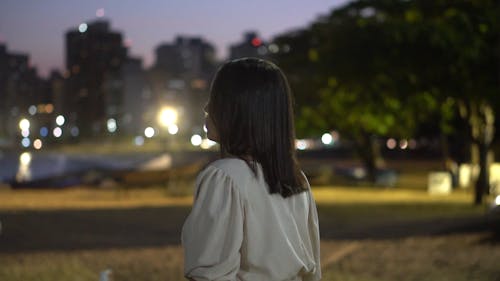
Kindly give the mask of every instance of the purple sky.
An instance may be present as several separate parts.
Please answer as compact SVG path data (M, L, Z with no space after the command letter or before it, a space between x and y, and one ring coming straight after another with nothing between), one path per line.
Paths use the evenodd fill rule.
M61 69L64 65L63 34L70 29L77 28L80 23L97 19L96 11L103 7L105 12L104 19L110 20L112 30L119 31L132 42L129 53L134 56L142 57L146 67L154 61L154 50L161 42L171 42L177 35L200 36L216 46L218 59L226 57L229 45L241 41L243 32L254 29L266 40L271 39L273 36L294 28L305 27L320 15L328 13L331 9L347 2L346 0L230 0L108 0L0 0L0 42L7 44L8 52L25 53L30 55L32 65L36 66L43 77L53 68Z

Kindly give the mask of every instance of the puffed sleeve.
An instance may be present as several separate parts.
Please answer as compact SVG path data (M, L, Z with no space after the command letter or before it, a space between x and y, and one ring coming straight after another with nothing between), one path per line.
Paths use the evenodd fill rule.
M182 231L182 242L185 257L184 272L185 277L197 280L235 280L240 266L240 250L243 238L243 208L239 192L231 178L223 171L213 166L209 166L199 174L196 183L196 189L194 202L192 210L185 222Z
M311 272L308 276L305 276L304 281L315 281L321 279L321 273L320 250L320 242L319 227L319 223L317 209L313 195L311 190L308 191L309 205L308 227L314 261L316 265L315 270Z

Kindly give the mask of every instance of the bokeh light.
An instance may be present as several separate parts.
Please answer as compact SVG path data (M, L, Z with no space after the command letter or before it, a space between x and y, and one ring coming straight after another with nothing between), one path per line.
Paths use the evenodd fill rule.
M144 145L144 137L140 136L136 136L134 139L134 143L136 146L140 146Z
M261 45L262 44L262 40L260 38L256 37L251 40L251 44L255 47L257 47Z
M38 150L41 149L43 144L41 140L39 139L35 139L33 143L33 147Z
M60 138L62 135L62 129L59 127L57 127L53 129L53 136L57 138Z
M72 127L70 131L71 136L76 137L79 135L79 128L77 127Z
M386 144L387 148L392 150L392 149L396 148L397 144L397 141L394 139L393 138L389 138L386 142Z
M19 157L19 165L18 170L15 177L17 182L27 181L31 179L31 177L30 164L32 160L32 156L31 153L27 152L23 152Z
M413 139L410 139L409 144L409 148L412 149L416 149L417 147L417 141Z
M408 148L408 141L405 139L402 140L401 139L399 144L400 148L404 150Z
M65 121L65 117L61 115L58 115L56 118L56 123L59 127L60 126L64 125Z
M111 133L112 133L116 132L117 128L117 123L115 119L111 118L107 120L107 130Z
M51 104L46 104L44 107L45 112L49 114L53 112L54 108L55 107Z
M152 138L155 134L155 130L151 127L147 127L144 131L144 135L148 138Z
M200 146L202 142L202 137L200 135L196 134L194 134L191 138L191 144L194 146Z
M46 127L41 127L40 130L40 136L43 137L47 137L48 135L48 128Z
M99 8L98 10L97 8L96 15L98 18L104 17L105 13L105 12L104 8Z
M29 138L26 137L21 140L21 145L26 148L30 146L31 142Z
M296 140L296 148L300 150L304 150L308 148L308 144L306 140Z
M78 28L79 32L83 33L87 31L88 27L89 26L85 23L81 23Z
M267 55L268 51L269 50L265 47L267 46L260 46L257 50L257 51L259 55L263 56Z
M170 125L175 124L176 124L178 116L178 114L176 110L170 107L166 107L161 110L159 115L158 118L159 123L168 128Z
M37 112L37 107L35 105L31 105L28 110L29 114L31 115L35 115Z
M201 148L204 149L208 149L215 145L217 143L215 142L214 142L206 138L204 139L203 139L201 144L200 145Z
M31 153L27 152L23 152L20 156L19 158L20 164L24 166L28 166L30 163L32 159Z
M20 120L19 124L19 128L22 130L29 130L30 126L30 121L26 119L21 119L23 120Z
M179 129L177 125L176 124L173 124L169 125L167 129L169 133L169 134L174 135L178 133Z
M273 43L274 44L270 44L268 48L271 53L277 53L279 52L279 48L278 45Z
M331 134L330 133L326 133L322 135L321 140L323 144L328 145L332 144L333 140L333 138Z

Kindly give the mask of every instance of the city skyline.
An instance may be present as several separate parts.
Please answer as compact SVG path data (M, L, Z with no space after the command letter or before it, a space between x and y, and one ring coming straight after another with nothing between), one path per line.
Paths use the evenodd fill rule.
M109 21L112 29L121 32L129 47L129 55L141 58L145 67L151 66L155 58L154 49L161 44L172 41L178 36L200 36L215 46L217 59L223 59L227 57L230 45L240 41L244 33L252 30L258 32L265 41L281 33L298 28L305 27L320 16L326 14L334 8L348 1L342 0L325 0L306 3L298 0L265 2L261 0L245 3L238 3L230 1L220 1L218 5L180 1L167 3L153 0L137 2L133 1L87 1L83 2L56 0L40 1L29 0L23 1L5 0L0 3L0 44L5 44L10 52L29 54L31 65L37 68L40 75L46 77L52 69L62 70L65 64L64 53L64 34L71 29L77 29L80 24L101 19Z

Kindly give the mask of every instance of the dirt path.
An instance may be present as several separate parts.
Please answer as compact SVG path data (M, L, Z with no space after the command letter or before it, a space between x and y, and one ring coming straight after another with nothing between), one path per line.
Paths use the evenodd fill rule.
M114 248L129 248L172 245L177 245L181 242L179 237L184 219L188 215L190 207L147 207L142 208L85 210L37 211L0 211L0 220L2 224L2 233L0 237L0 252L34 251L41 250L60 250ZM369 222L359 223L355 220L346 222L320 215L321 239L327 241L393 239L422 236L431 236L464 233L493 232L499 234L500 218L495 219L482 216L422 219L410 221L385 219L381 222ZM335 260L341 258L343 251L330 259Z

